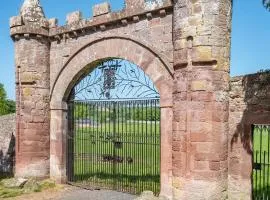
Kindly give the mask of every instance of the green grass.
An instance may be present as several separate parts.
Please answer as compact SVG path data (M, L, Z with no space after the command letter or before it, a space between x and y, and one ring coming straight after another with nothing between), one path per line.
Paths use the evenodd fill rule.
M135 194L139 194L143 191L150 190L157 194L159 193L160 187L160 130L159 123L146 124L144 123L134 122L132 123L117 123L114 128L112 124L102 125L96 128L90 127L81 127L81 125L77 125L75 132L76 134L74 138L74 150L75 154L74 159L74 181L98 187L124 191L130 192ZM117 157L117 162L113 162L113 155Z
M40 192L51 188L55 188L56 186L56 185L53 181L49 180L38 181L32 180L28 180L32 182L31 183L27 183L24 187L20 188L6 188L0 181L0 195L0 199L10 198L22 195L23 194L27 194L36 192ZM5 179L0 179L0 180L1 181Z
M259 129L261 128L256 127L254 131L253 138L253 157L254 163L259 163L254 166L258 169L253 169L253 193L255 197L255 199L262 198L270 197L270 132L269 128L265 128Z

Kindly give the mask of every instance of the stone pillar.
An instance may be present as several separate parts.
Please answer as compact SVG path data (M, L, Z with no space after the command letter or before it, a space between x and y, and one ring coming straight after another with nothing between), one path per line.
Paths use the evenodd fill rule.
M228 132L229 100L228 96L229 82L230 44L231 14L231 0L174 0L174 7L173 29L174 55L175 82L174 91L174 111L173 134L173 174L174 178L173 182L174 192L174 199L209 199L207 200L216 199L222 200L227 198L227 192L228 166L227 162L228 152Z
M48 28L49 26L38 0L25 0L19 16L12 17L10 21L11 35L15 44L16 81L16 100L17 104L16 117L16 176L21 177L37 177L44 178L49 176L49 159L50 153L49 122L49 94L50 90L49 75L49 59L50 43L48 39Z

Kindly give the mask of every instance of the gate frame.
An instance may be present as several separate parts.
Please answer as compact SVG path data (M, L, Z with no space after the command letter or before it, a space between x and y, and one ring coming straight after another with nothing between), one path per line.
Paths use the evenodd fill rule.
M63 66L61 72L52 86L50 98L50 109L51 113L50 126L50 177L60 183L67 183L66 167L68 122L67 117L67 105L68 97L72 88L82 75L94 67L95 61L110 57L114 57L124 59L135 64L143 70L149 77L157 88L160 94L161 126L161 142L160 146L161 150L160 177L160 195L172 199L172 148L173 116L173 75L171 71L171 64L165 56L152 48L141 43L128 38L121 38L115 37L104 38L90 42L78 50Z

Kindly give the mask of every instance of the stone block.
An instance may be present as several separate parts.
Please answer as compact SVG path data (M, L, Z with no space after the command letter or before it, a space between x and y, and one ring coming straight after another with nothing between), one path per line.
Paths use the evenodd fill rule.
M133 11L139 8L143 8L144 4L144 0L125 0L125 5L127 10L129 10Z
M107 2L103 2L105 3L98 4L93 6L93 17L95 17L107 14L111 12L110 4Z
M179 189L183 186L184 183L182 182L181 178L177 177L173 177L172 185L174 188Z
M206 91L207 89L207 82L204 80L200 80L202 81L193 81L191 84L191 90L194 91Z
M162 7L164 4L164 0L146 0L144 3L144 8L147 10L153 10L159 7Z
M49 22L49 26L50 28L54 28L58 26L58 19L54 18L52 18L48 20Z
M5 179L1 181L1 183L4 187L9 188L22 188L27 181L27 179L21 178L12 178L8 179Z
M221 170L220 169L220 162L216 162L210 161L209 164L209 169L215 171Z
M66 18L66 21L68 25L78 22L82 19L82 13L79 11L74 11L76 12L69 13Z
M212 59L212 50L211 46L197 46L199 47L194 47L192 50L192 61L197 62L202 62L211 61Z
M22 26L23 25L22 18L21 16L13 16L15 17L11 17L10 20L10 28L16 27L17 26Z

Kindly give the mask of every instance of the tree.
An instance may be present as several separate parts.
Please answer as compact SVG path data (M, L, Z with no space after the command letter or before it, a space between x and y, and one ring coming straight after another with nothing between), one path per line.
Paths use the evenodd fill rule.
M7 95L5 89L4 90L4 85L0 83L0 116L3 115L9 114L11 113L15 113L16 107L15 102L11 100L7 99Z
M264 5L266 9L270 11L270 0L263 0L263 5Z

